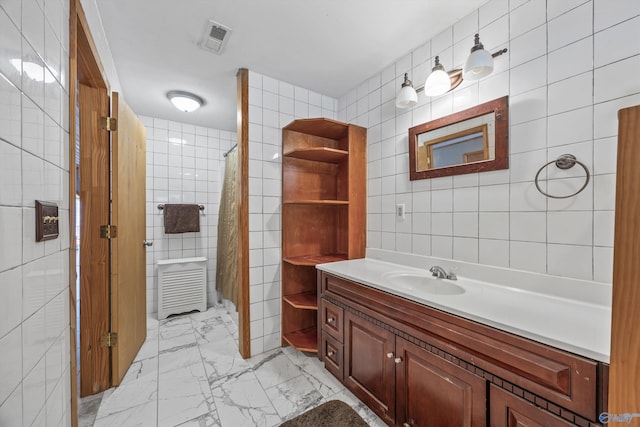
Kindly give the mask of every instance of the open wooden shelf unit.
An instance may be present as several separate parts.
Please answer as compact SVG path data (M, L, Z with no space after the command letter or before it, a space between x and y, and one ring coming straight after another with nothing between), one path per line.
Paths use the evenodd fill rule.
M317 352L318 335L316 273L317 264L364 257L366 228L366 129L326 118L296 120L283 128L282 207L282 345L291 345L300 350L310 352Z

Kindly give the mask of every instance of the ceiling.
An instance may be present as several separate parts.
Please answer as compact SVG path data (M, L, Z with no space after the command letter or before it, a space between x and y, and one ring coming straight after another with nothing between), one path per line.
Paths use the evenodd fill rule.
M245 68L326 95L338 98L390 64L483 4L485 0L180 0L104 0L97 3L125 99L137 114L183 122L230 131L236 131L236 87L235 76L239 68ZM197 44L209 18L233 29L221 55L200 49ZM195 93L206 100L206 105L195 112L186 113L176 110L164 95L171 90L181 90Z

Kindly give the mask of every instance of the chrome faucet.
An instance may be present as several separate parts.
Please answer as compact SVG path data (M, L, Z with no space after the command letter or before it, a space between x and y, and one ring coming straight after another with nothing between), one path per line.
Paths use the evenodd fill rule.
M442 267L438 266L434 266L429 269L433 276L434 276L441 279L458 280L456 276L453 272L447 273Z

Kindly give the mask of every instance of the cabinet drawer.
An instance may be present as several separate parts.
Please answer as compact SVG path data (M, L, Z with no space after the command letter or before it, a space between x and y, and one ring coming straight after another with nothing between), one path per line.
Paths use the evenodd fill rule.
M521 426L534 427L561 427L576 426L572 422L551 414L520 398L494 386L490 387L490 426L495 427L517 427Z
M343 376L343 344L338 341L325 332L322 332L321 352L324 363L326 369L339 379L342 380Z
M344 313L343 309L330 302L323 300L322 305L321 319L322 329L342 343L344 336L343 323Z

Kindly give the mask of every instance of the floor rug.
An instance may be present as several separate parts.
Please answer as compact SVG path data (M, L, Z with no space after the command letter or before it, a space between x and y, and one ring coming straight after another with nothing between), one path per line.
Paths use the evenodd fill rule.
M322 426L341 427L369 427L367 423L347 404L338 400L332 400L308 411L282 424L281 427L318 427Z

